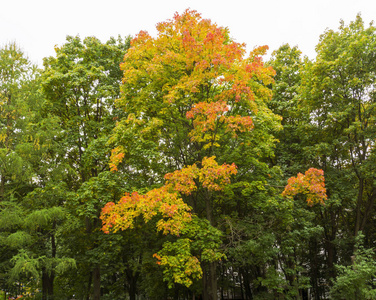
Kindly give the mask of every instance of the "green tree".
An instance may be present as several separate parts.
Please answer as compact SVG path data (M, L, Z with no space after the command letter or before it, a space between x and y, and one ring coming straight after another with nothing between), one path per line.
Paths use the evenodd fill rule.
M302 78L312 63L307 58L303 59L297 47L291 47L287 43L275 51L268 63L276 70L275 82L273 86L273 97L269 105L273 112L281 115L282 119L283 130L275 134L279 141L276 146L275 154L272 163L280 168L283 172L277 185L283 186L288 178L313 166L322 168L306 156L305 147L311 143L312 132L307 129L310 119L309 111L302 95ZM296 197L287 210L282 210L278 218L283 218L285 226L274 227L272 232L276 237L279 251L278 256L278 261L284 271L284 285L289 287L290 295L303 297L303 293L307 293L308 286L316 299L320 299L325 292L321 287L321 280L325 273L322 267L325 263L325 259L322 254L323 228L328 225L321 219L323 206L310 207L304 204L302 197Z
M335 280L330 292L331 299L374 299L376 296L376 291L374 283L374 279L376 275L376 264L374 254L374 249L366 249L362 244L362 240L364 239L364 235L360 232L357 238L354 255L352 258L352 264L347 266L340 265L336 267L339 269L339 274Z
M342 22L338 31L329 30L323 34L317 47L317 59L308 70L304 80L304 96L310 109L310 126L307 130L315 131L315 145L311 146L308 153L313 161L325 169L334 169L341 173L349 179L356 195L351 195L351 202L347 206L353 212L350 217L353 235L364 229L371 215L376 194L373 177L374 169L374 148L375 128L374 124L375 106L375 95L373 87L375 82L374 61L375 29L372 25L365 29L362 18L358 15L355 21L347 26ZM336 193L340 193L333 190L337 195L343 207L345 199Z
M281 116L283 129L275 134L276 137L279 141L276 146L275 155L273 163L281 168L287 178L294 176L298 173L307 169L307 163L304 157L302 149L304 142L304 138L303 125L309 120L301 104L302 100L300 94L302 70L305 65L309 64L308 60L303 61L300 50L296 47L290 47L287 43L273 52L268 64L272 66L276 73L272 87L273 93L272 99L269 103L269 108L275 113Z
M109 240L103 239L101 233L97 230L100 226L99 216L100 210L106 201L118 196L124 185L120 184L119 178L120 174L114 175L109 172L108 161L110 153L107 143L109 135L115 124L114 120L120 113L114 106L114 100L119 97L119 87L122 75L119 65L129 45L129 39L117 39L111 38L108 42L104 43L93 37L86 38L82 41L79 37L67 37L67 41L63 46L55 48L56 57L49 57L44 60L45 69L42 77L43 92L46 98L44 109L46 116L55 120L55 133L51 142L52 163L60 172L50 172L55 185L59 180L65 183L65 198L62 204L67 213L67 221L61 229L60 238L66 244L60 248L63 253L75 259L77 264L77 274L70 279L76 278L72 285L76 290L68 289L73 294L89 297L91 293L95 299L99 299L101 295L101 263L103 256L102 248ZM62 286L68 282L62 278L61 279ZM79 286L77 282L85 282Z
M353 252L354 239L360 230L366 233L366 240L372 239L369 229L373 219L372 214L376 195L373 176L374 170L374 125L375 103L374 82L375 78L374 61L375 29L371 24L367 29L359 15L356 20L347 25L342 22L338 30L328 30L320 37L320 41L316 48L317 56L315 61L306 61L300 71L301 85L295 98L297 105L295 110L299 113L297 121L290 131L291 136L297 137L298 154L294 154L296 161L292 160L295 166L311 166L325 170L325 175L328 199L325 206L314 208L316 214L315 223L323 228L323 236L311 239L309 244L311 283L316 299L327 293L331 278L336 276L335 264L348 262ZM289 145L294 145L292 139ZM290 155L295 152L289 150Z
M0 136L0 196L2 200L5 200L17 190L22 189L22 185L28 182L32 172L25 161L25 156L23 152L27 152L27 145L32 144L32 130L30 124L33 120L35 112L32 109L34 105L38 106L39 97L38 88L38 82L36 78L38 74L36 67L31 64L22 51L16 44L9 44L0 50Z
M39 111L43 101L39 89L40 85L39 72L35 66L31 64L22 51L15 43L7 45L0 49L0 196L1 266L1 283L2 287L14 292L16 287L11 275L12 261L24 244L28 243L30 238L27 233L22 232L24 216L28 213L22 203L25 196L34 189L38 174L35 164L40 153L35 125L38 121Z

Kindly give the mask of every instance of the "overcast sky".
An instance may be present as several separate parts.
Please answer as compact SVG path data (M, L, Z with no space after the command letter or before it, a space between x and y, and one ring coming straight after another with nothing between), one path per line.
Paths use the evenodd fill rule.
M0 46L15 40L33 62L41 66L43 57L54 55L54 45L62 45L67 35L78 35L82 38L89 36L95 36L104 42L111 36L120 36L134 35L141 30L147 30L151 35L156 36L155 24L159 22L172 18L176 11L181 13L187 8L194 9L201 13L204 18L208 18L219 25L229 28L231 36L238 42L246 42L248 51L259 45L270 45L269 54L284 43L288 43L292 46L298 45L299 49L312 60L315 56L315 47L321 34L328 28L333 29L338 29L340 18L347 24L354 19L359 12L366 24L376 19L376 0L317 0L313 1L299 0L265 0L261 1L247 0L192 0L188 1L182 0L137 0L110 0L104 1L90 0L67 0L63 1L49 0L0 0Z

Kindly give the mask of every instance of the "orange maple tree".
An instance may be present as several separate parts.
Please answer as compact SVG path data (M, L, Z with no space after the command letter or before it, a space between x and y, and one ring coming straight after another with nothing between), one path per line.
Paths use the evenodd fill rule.
M166 244L163 251L155 255L161 265L169 267L165 270L174 281L190 286L192 278L200 278L202 274L200 260L213 261L223 257L217 250L218 244L212 245L209 240L205 249L200 250L201 256L197 257L191 253L194 243L192 232L211 232L213 236L219 236L211 222L213 196L230 183L230 177L236 174L237 170L234 164L218 164L213 154L215 148L222 147L229 137L235 138L240 134L250 133L254 127L253 118L258 112L258 103L265 103L271 96L271 91L267 86L273 82L274 69L264 65L260 56L266 53L267 46L255 48L248 57L244 59L245 45L232 40L227 29L219 26L207 19L203 19L196 11L187 10L182 14L175 14L174 19L157 24L158 35L155 39L143 30L134 38L121 66L124 73L122 85L122 96L117 102L118 107L125 110L126 117L118 121L112 140L116 147L112 152L110 166L112 171L116 171L120 163L135 162L140 165L140 161L146 162L141 167L157 166L166 161L177 171L166 174L164 185L143 195L137 193L127 194L117 203L108 203L102 211L103 231L108 232L132 228L134 219L142 216L146 223L153 218L158 218L157 230L167 234L179 236L175 244ZM188 197L204 190L208 191L199 195L200 200L205 203L207 222L196 222L199 214L186 204ZM134 150L143 146L149 147L147 157ZM171 157L171 153L179 153L181 158ZM176 261L186 262L179 265ZM214 286L211 292L217 291ZM174 270L171 274L168 270Z
M323 170L313 168L308 169L304 175L302 173L298 173L297 177L292 177L288 179L288 183L283 192L282 196L292 197L298 194L303 194L307 196L307 203L310 207L317 203L324 204L324 202L327 198L325 186L325 181L324 174Z

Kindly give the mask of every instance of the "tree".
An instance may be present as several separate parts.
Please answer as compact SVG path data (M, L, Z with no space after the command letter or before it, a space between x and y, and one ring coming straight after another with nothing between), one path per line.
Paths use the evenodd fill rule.
M339 274L335 280L332 288L330 291L330 295L332 299L373 299L376 295L376 290L373 282L376 275L376 266L374 258L374 249L365 249L361 242L364 238L363 233L359 233L356 243L356 249L352 258L352 264L347 266L340 265L336 267L339 269Z
M273 112L282 116L283 130L275 134L280 142L276 145L275 156L272 163L281 168L283 174L278 185L284 185L287 179L299 172L314 168L324 168L306 152L308 146L315 143L316 132L310 128L310 111L303 92L302 83L312 75L308 72L313 63L306 58L302 59L301 53L297 47L291 47L286 43L274 52L271 59L268 63L276 70L275 82L273 86L273 97L269 105ZM295 291L296 295L309 292L307 286L310 286L310 294L317 299L321 299L327 291L325 287L329 284L324 279L328 277L329 268L325 266L333 257L333 245L330 241L334 239L331 234L332 226L325 215L333 216L336 212L327 204L331 202L324 198L320 198L325 201L325 205L302 206L303 197L299 196L294 199L292 208L286 215L288 221L285 227L277 227L272 230L277 236L280 251L279 256L285 265L283 268L292 270L291 265L300 268L300 272L293 272L297 282L306 282L299 291ZM305 175L301 174L296 179L291 178L287 181L304 182ZM329 170L325 169L326 177L330 177ZM294 249L292 254L290 249ZM294 289L291 284L287 283Z
M128 180L141 188L158 187L141 196L142 201L136 200L136 194L128 195L119 204L107 206L103 213L105 224L110 220L110 215L115 218L110 222L116 230L123 228L116 221L132 211L139 216L138 203L150 203L160 198L163 204L172 205L165 198L155 195L156 191L161 191L165 174L167 182L175 175L177 184L171 187L174 196L176 192L183 201L178 205L188 204L193 215L209 223L212 231L217 227L220 210L219 198L223 189L229 182L211 176L215 170L227 169L225 161L244 163L244 157L255 165L261 165L256 158L264 150L271 155L274 140L271 132L277 128L279 119L268 110L265 103L271 96L270 90L265 86L271 83L274 71L263 64L260 55L264 54L267 47L256 48L249 57L244 59L244 45L230 40L228 30L201 18L197 12L187 10L182 15L176 14L172 20L157 24L158 38L153 38L145 32L140 32L133 41L121 67L124 72L122 88L122 97L117 101L118 107L125 111L125 116L119 120L112 138L114 148L111 158L113 171L119 168L127 173ZM203 281L204 299L216 299L217 287L216 262L205 263L201 262L203 269ZM241 149L247 149L255 139L259 141L253 145L257 152L242 157ZM242 171L243 174L249 172L250 165L246 165ZM179 237L174 241L179 245L185 241ZM209 160L214 167L212 169L205 167ZM195 187L187 194L186 185ZM167 268L165 274L177 274ZM217 184L219 189L211 189L212 184ZM178 178L187 180L184 184ZM121 213L115 214L118 209ZM165 262L162 257L161 264Z
M283 170L288 178L306 169L309 165L305 158L302 149L304 142L304 125L308 119L306 112L301 104L302 98L300 93L302 76L304 66L311 63L307 59L303 61L301 52L296 46L291 48L289 44L285 44L273 52L268 64L272 66L276 73L272 86L273 96L269 104L269 108L275 113L281 116L283 129L275 134L279 141L276 146L275 155L273 163L278 166Z
M0 113L1 117L0 126L0 194L1 200L5 200L10 195L30 178L30 171L23 155L24 146L27 142L31 142L30 124L34 117L33 113L28 113L34 105L39 106L38 82L35 78L39 75L36 67L32 65L24 55L21 49L15 44L9 44L0 50L0 102L1 108Z
M311 155L315 157L323 167L328 168L341 169L351 177L357 190L356 200L349 204L354 210L352 226L354 235L364 229L371 212L376 195L376 190L374 186L372 176L374 169L374 149L373 145L374 131L373 121L375 109L374 84L375 78L373 57L374 53L371 49L375 43L375 27L364 28L362 18L358 15L355 21L346 26L342 21L339 31L328 30L321 36L319 45L317 46L318 56L316 61L309 70L305 79L305 91L306 103L310 105L311 126L321 137L312 148Z
M39 90L40 84L39 70L29 61L22 51L14 42L0 49L0 208L1 262L1 286L9 291L15 292L15 282L12 274L13 260L24 245L28 244L30 236L22 231L23 223L27 210L22 203L25 196L35 188L34 180L38 173L35 163L40 153L38 146L37 132L34 127L40 117L38 110L42 104L42 98Z
M77 260L77 275L81 282L85 281L85 290L81 286L74 286L80 290L80 295L87 298L92 292L94 299L99 299L101 295L101 266L100 253L104 243L110 242L102 238L98 229L100 225L99 214L104 202L117 197L124 188L119 182L120 174L114 175L109 172L107 161L111 152L107 145L108 137L114 126L114 118L118 112L114 106L114 100L119 97L119 86L121 79L119 64L129 45L129 39L117 39L111 38L107 43L102 43L94 37L87 37L83 41L78 37L67 37L67 41L63 46L55 48L56 57L49 57L44 60L45 69L43 73L42 82L43 92L46 98L44 109L46 117L55 120L54 135L51 140L49 165L60 171L51 173L51 180L55 186L59 180L65 183L65 199L61 204L67 212L69 222L64 224L60 232L61 240L67 243L59 249L66 255ZM48 188L47 184L42 187L41 192ZM77 232L73 237L70 232ZM77 294L76 290L71 294Z
M374 46L374 27L365 28L359 15L356 20L347 26L342 21L339 30L327 30L321 37L316 49L318 54L315 61L305 60L301 67L292 68L294 59L284 66L287 73L284 77L289 79L295 78L301 87L291 87L295 94L293 100L296 104L295 108L283 115L284 119L293 121L293 126L285 129L287 139L280 137L282 149L289 149L285 154L281 152L280 163L287 158L287 170L294 168L299 171L312 167L324 170L328 198L324 205L313 209L316 213L315 224L323 228L323 235L311 238L309 247L310 259L311 284L316 298L328 292L329 278L335 277L337 270L334 265L338 262L348 262L353 252L354 238L360 230L368 231L367 223L373 220L372 215L374 196L373 176L374 158L373 138L374 90L373 51L369 50ZM283 55L273 61L277 71L279 60L287 55ZM286 85L286 78L280 86Z

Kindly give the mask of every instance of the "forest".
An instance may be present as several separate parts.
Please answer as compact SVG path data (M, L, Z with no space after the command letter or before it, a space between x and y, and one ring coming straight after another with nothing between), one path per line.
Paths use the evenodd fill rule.
M317 42L315 59L307 59L295 45L283 44L266 60L267 46L256 47L247 55L245 45L234 41L228 28L220 27L191 9L157 24L158 35L154 38L142 30L135 36L112 38L104 43L94 37L68 36L64 44L55 47L55 55L44 59L43 69L33 65L16 43L5 44L0 50L0 299L164 300L277 299L376 299L376 215L376 26L365 24L359 14L349 25L340 20L338 29L327 29Z

